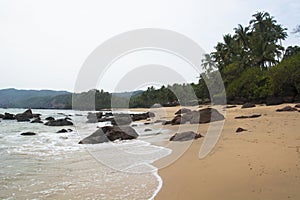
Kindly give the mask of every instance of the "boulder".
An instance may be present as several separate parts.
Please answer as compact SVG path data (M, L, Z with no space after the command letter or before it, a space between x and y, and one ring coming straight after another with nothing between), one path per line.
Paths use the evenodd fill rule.
M198 134L192 131L186 131L188 132L177 133L170 138L169 140L172 141L187 141L197 139L203 137L201 134Z
M121 140L128 140L135 139L139 136L138 135L134 129L132 127L128 126L106 126L99 129L95 132L89 136L80 141L79 144L94 144L107 142L116 140L120 139Z
M284 101L282 97L268 97L266 100L266 104L267 106L278 105L282 104Z
M296 104L298 105L295 105L295 108L300 108L300 104ZM0 116L0 118L1 118L1 117Z
M173 125L184 124L187 122L184 118L183 119L181 115L178 115L174 117L171 121L172 126Z
M65 119L58 119L56 120L51 120L45 123L45 125L50 126L68 126L73 125L73 123Z
M16 114L15 117L16 118L18 122L25 122L30 121L30 117L28 115L24 114Z
M297 109L293 107L289 106L285 106L284 108L278 109L277 108L276 112L290 112L297 111Z
M129 125L132 121L130 116L128 114L127 116L123 116L112 118L111 122L113 126L114 125L120 126L125 125Z
M259 114L252 114L254 115L244 116L238 116L234 118L237 119L242 119L253 118L257 118L262 116Z
M151 112L147 112L145 113L132 114L130 115L132 119L132 121L134 121L145 120L149 118L155 117L155 114Z
M249 108L256 107L254 103L250 102L243 104L241 108L245 109L243 108Z
M43 123L43 120L42 122L40 117L36 118L35 119L30 122L32 123Z
M25 136L32 136L37 134L33 132L23 132L25 133L21 133L20 135Z
M54 118L50 116L50 117L45 118L45 120L52 121L56 119Z
M89 112L87 116L88 121L86 122L91 123L93 123L100 122L98 121L102 118L103 114L102 112L93 113Z
M224 107L227 109L238 107L235 105L228 105Z
M224 116L215 109L213 108L206 108L198 111L198 113L196 112L192 112L192 116L190 120L191 125L192 124L196 124L199 123L199 124L212 122L216 121L220 121L225 119Z
M62 129L56 132L57 133L65 133L69 131L65 129L64 129Z
M15 116L14 115L9 113L5 113L3 119L4 120L15 120Z
M191 112L191 110L186 108L181 108L183 109L179 109L175 114L175 115L187 113Z
M241 133L239 132L248 131L246 129L239 127L238 129L237 127L236 133Z
M5 117L4 116L3 114L0 114L0 119Z

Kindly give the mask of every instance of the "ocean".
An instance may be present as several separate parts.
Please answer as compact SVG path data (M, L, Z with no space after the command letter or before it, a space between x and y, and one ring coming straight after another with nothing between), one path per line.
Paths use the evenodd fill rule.
M171 153L170 149L154 145L158 140L166 139L168 131L155 126L151 126L152 131L145 131L148 126L141 123L135 123L135 129L139 135L138 139L127 141L119 141L107 143L88 145L77 144L80 140L96 131L98 127L108 125L104 123L86 123L88 111L59 110L44 110L34 109L32 113L40 113L43 121L46 117L63 118L67 115L72 119L74 126L62 127L53 127L27 122L18 122L15 120L1 120L0 126L0 199L153 199L162 186L162 181L157 173L157 169L151 165L153 162ZM24 112L24 109L0 109L0 113L6 112L15 114ZM34 136L21 136L20 133L28 131L34 132L38 134ZM70 128L74 131L65 133L55 133L62 128Z

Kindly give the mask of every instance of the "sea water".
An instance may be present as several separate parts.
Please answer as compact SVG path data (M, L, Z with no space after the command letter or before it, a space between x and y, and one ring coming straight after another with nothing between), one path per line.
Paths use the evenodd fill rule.
M104 123L86 123L87 112L83 111L61 110L40 110L34 109L33 113L40 113L43 121L47 117L62 118L69 116L74 124L74 126L62 127L53 127L27 122L18 122L15 120L2 120L0 123L0 198L3 199L152 199L159 190L162 184L162 180L157 173L157 169L151 165L155 161L171 153L169 149L153 145L150 143L161 138L158 134L165 130L153 130L145 132L145 126L141 123L136 123L136 127L134 127L140 136L137 140L123 141L119 141L108 143L88 145L77 144L80 140L97 130L99 126L107 125ZM8 112L15 114L24 112L24 109L0 109L0 113ZM20 133L28 131L34 132L38 134L34 136L21 136ZM55 133L62 128L71 128L73 131L65 133Z

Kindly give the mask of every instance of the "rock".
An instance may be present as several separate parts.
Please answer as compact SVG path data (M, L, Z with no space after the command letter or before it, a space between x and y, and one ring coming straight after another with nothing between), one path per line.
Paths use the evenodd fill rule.
M276 110L276 112L290 112L297 111L297 109L290 106L286 106L286 107L279 109Z
M239 132L247 131L247 130L240 127L238 129L237 127L236 133L241 133Z
M23 136L32 136L37 134L33 132L32 132L25 132L20 134Z
M73 130L72 129L68 129L67 128L68 132L73 132Z
M34 113L33 115L32 113L32 118L38 118L42 115L40 114L38 114Z
M102 118L103 114L102 112L93 113L89 112L87 116L88 121L86 122L89 123L93 123L100 122L98 121Z
M169 140L172 141L187 141L197 139L203 137L201 134L198 134L192 131L186 131L188 132L177 133L170 138Z
M243 104L241 108L249 108L256 107L254 103L249 102L244 104Z
M227 109L238 107L235 105L228 105L224 107Z
M150 128L146 129L143 131L146 132L152 131L152 129L148 129Z
M259 114L252 114L254 115L246 116L238 116L234 118L237 119L242 119L253 118L257 118L262 116Z
M84 116L81 114L75 114L75 116Z
M180 115L178 115L174 117L171 121L171 123L172 125L185 124L186 122L185 118L181 118L183 117Z
M0 114L0 118L4 118L4 115L2 114Z
M300 104L296 104L298 105L295 105L295 108L300 108ZM0 118L1 118L1 117L0 116Z
M129 125L132 121L130 116L128 115L126 116L120 116L120 117L118 116L112 119L114 120L111 121L112 125L122 126L123 125Z
M31 121L31 123L43 123L43 120L42 122L40 117L37 118Z
M197 112L192 112L192 115L190 121L191 124L195 124L199 123L199 124L212 122L216 121L220 121L225 119L224 116L215 109L213 108L204 108L206 109L202 109Z
M102 143L110 141L114 141L119 139L122 140L128 140L135 139L139 136L138 135L134 129L132 127L128 126L106 126L99 129L95 132L89 136L80 141L79 144L91 144Z
M155 117L155 114L151 112L147 112L145 113L132 114L130 115L132 119L132 121L134 121L145 120L149 118Z
M69 131L65 129L64 129L62 129L56 132L57 133L65 133Z
M71 118L67 117L65 117L65 120L73 120Z
M14 115L9 113L5 113L3 119L4 120L15 120L15 116Z
M50 126L68 126L73 125L73 123L65 119L58 119L56 120L51 120L45 123L45 125Z
M283 103L284 101L282 97L268 97L266 100L266 105L268 106L275 105L279 105Z
M30 121L30 117L28 115L24 114L16 114L15 117L16 118L18 122L25 122Z
M45 119L45 120L52 121L54 121L56 119L52 117L48 117L46 118Z
M191 110L186 108L181 108L183 109L179 109L175 114L175 115L187 113L191 112Z

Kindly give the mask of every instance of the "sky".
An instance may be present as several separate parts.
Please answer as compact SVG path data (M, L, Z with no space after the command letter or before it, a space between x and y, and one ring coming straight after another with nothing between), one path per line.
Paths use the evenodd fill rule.
M207 1L197 0L112 0L109 1L89 0L82 1L72 0L0 0L0 88L37 89L49 89L74 91L74 87L79 72L83 64L91 53L101 44L116 35L136 29L145 28L158 28L172 30L184 35L191 39L201 46L205 52L211 52L218 41L222 41L222 36L227 33L233 33L233 28L240 24L246 26L251 19L252 14L258 11L268 11L281 24L288 29L289 38L283 42L283 46L294 45L300 45L300 37L292 34L292 30L300 23L300 2L296 0L254 0L250 1L234 0L211 0ZM176 58L163 54L145 52L127 56L115 62L115 69L108 70L106 77L99 81L98 87L107 91L114 91L117 84L133 66L137 67L152 64L168 65L180 73L185 73L184 78L187 82L197 82L197 74L188 68L188 64L180 61ZM119 73L118 66L122 66L123 72ZM137 90L145 86L137 86Z

